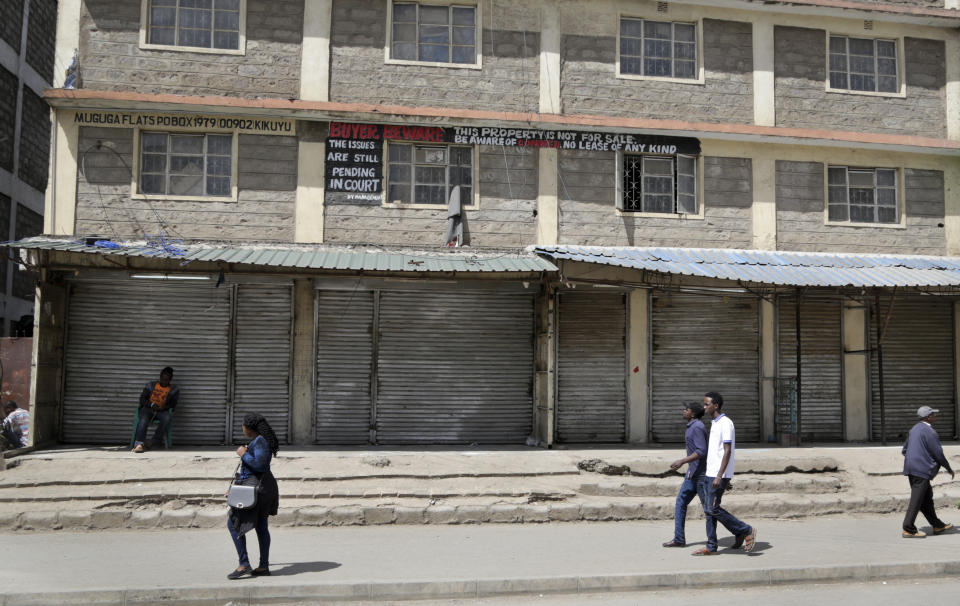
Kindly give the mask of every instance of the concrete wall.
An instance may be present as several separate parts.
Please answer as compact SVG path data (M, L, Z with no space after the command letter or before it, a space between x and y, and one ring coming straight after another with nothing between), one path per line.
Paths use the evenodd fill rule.
M749 23L704 19L703 24L703 58L706 84L616 78L615 65L617 49L616 28L607 36L563 35L561 43L561 95L563 112L575 114L597 114L643 118L680 118L691 121L753 123L753 76L752 29Z
M906 227L884 226L880 227L831 225L825 225L824 207L825 167L821 162L798 162L776 161L777 218L778 246L779 250L945 255L946 251L944 220L944 188L943 173L939 171L904 169Z
M85 0L81 15L80 55L84 87L106 90L191 95L224 95L251 98L275 97L294 98L299 95L299 84L304 0L247 0L246 54L237 55L144 49L139 48L141 0Z
M904 38L904 51L906 98L830 92L825 91L826 67L826 32L822 30L779 26L775 30L775 97L777 126L918 135L941 138L946 136L945 85L946 81L944 41Z
M466 211L465 236L471 247L522 247L534 242L538 177L538 150L534 148L507 148L481 146L479 150L479 209ZM442 246L447 222L446 208L427 209L419 208L384 208L379 200L350 200L348 194L327 192L325 197L324 226L324 241L330 243L346 243L367 242L381 244Z
M614 153L561 150L559 162L561 184L559 189L560 223L560 243L605 246L660 246L749 248L751 237L751 168L749 159L704 157L704 180L702 184L704 209L703 218L655 217L616 212L616 157Z
M59 434L59 413L64 347L66 311L66 289L62 280L52 276L39 286L36 299L37 311L34 322L33 353L31 365L31 393L32 415L30 429L30 444L38 445L55 441Z
M481 2L482 34L482 69L385 64L387 4L383 0L335 0L333 8L330 48L330 101L378 103L397 105L484 109L531 112L537 111L539 102L539 2L528 0L506 3Z
M296 185L297 141L295 137L245 135L238 136L239 153L238 174L239 200L234 202L155 200L136 200L130 198L130 169L133 159L133 132L129 129L83 127L79 144L81 169L78 174L76 234L112 237L140 237L164 230L168 236L192 239L226 240L293 241ZM95 149L98 141L111 149Z

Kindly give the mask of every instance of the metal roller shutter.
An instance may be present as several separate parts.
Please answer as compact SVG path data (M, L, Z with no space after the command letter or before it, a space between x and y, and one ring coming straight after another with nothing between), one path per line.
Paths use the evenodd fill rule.
M682 442L684 438L683 403L691 401L701 401L705 391L718 391L724 398L723 410L735 423L737 440L743 442L759 441L761 430L759 390L759 312L757 300L753 298L675 293L654 295L652 318L652 438L658 442Z
M522 443L532 430L533 400L533 296L525 293L434 291L381 292L378 311L379 324L376 407L378 444L417 443Z
M231 308L231 288L214 288L212 284L180 284L168 282L138 281L72 282L69 304L62 425L62 440L68 443L128 443L140 392L147 381L157 379L161 368L169 365L175 369L173 382L181 387L180 401L173 420L174 444L223 444L226 438L229 331Z
M917 421L916 410L926 404L940 410L935 427L942 438L949 439L955 435L956 409L954 389L953 301L932 296L899 297L895 300L883 347L884 369L884 383L887 439L902 440ZM870 304L871 323L869 332L871 341L871 417L872 435L875 440L882 440L878 366L876 352L876 305ZM890 298L881 298L880 321L885 317Z
M838 300L810 300L802 299L800 311L801 327L801 380L801 439L817 441L840 441L844 440L842 332L842 303ZM796 377L796 316L795 299L781 297L779 301L778 324L778 377Z
M290 385L292 338L292 284L241 284L237 286L236 325L234 340L235 370L233 401L233 441L246 442L241 427L243 416L249 412L257 412L267 419L281 443L287 443L290 413Z
M572 443L613 443L626 441L626 295L622 293L561 293L559 297L557 393L557 441Z
M371 415L371 386L373 367L374 346L373 342L374 294L369 291L349 292L317 290L316 295L316 324L315 441L319 444L366 444L370 442Z

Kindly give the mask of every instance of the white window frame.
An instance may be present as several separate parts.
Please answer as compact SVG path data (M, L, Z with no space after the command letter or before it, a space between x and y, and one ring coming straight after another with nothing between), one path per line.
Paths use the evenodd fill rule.
M134 131L133 146L133 162L131 182L131 198L142 200L166 200L189 201L229 202L238 202L238 166L239 150L238 141L239 137L237 130L176 130L145 128L136 127ZM141 193L139 187L142 150L142 135L144 133L158 133L192 135L232 135L231 152L231 194L227 196L221 196L201 195L201 196Z
M904 171L902 167L894 166L856 166L826 163L824 173L824 225L854 227L863 227L891 229L906 229L905 196ZM897 221L891 223L869 222L850 221L849 204L849 170L862 171L871 170L875 173L877 169L894 171L896 180L895 186ZM830 199L830 182L829 173L831 168L842 168L848 170L847 185L847 191L848 221L831 220L829 215Z
M416 141L392 140L384 142L383 161L383 179L384 183L382 197L382 207L389 208L426 209L435 210L447 210L448 202L437 204L409 203L390 200L390 181L389 176L390 154L389 145L405 145L427 147L451 147L470 148L472 152L472 162L471 171L472 175L471 200L461 200L462 210L476 210L480 208L479 180L479 147L475 145L467 145L448 143L432 143ZM412 174L412 181L411 185L415 185L415 178Z
M238 49L223 49L175 45L156 44L148 42L149 38L149 25L150 8L152 0L141 0L141 14L139 38L139 48L147 50L158 50L225 55L245 55L246 43L246 28L247 0L240 0L239 9Z
M906 98L906 80L903 38L886 36L870 37L848 32L832 31L826 31L825 62L825 91L833 93L894 98ZM894 42L897 55L896 59L898 87L896 92L863 91L846 88L835 88L831 86L830 75L830 42L832 37L852 38L873 40L876 50L876 41Z
M616 171L615 175L616 185L616 212L618 216L644 217L668 219L704 219L703 182L703 155L683 154L668 155L660 154L650 154L630 153L619 151L616 154ZM624 202L625 189L623 179L623 175L626 156L637 157L674 158L674 174L677 170L676 160L680 157L686 157L693 158L695 163L695 196L697 208L695 213L681 213L675 212L667 213L626 210ZM676 194L674 194L674 205L676 205Z
M424 1L418 0L399 0L400 2L413 3L420 5L473 8L475 12L475 63L459 63L435 62L414 60L394 59L392 55L393 37L393 5L395 0L386 0L386 44L384 49L385 63L397 65L414 65L463 69L482 70L482 54L483 42L482 38L483 22L482 4L477 0Z
M662 13L645 14L619 13L616 23L616 40L615 77L620 79L661 81L695 85L705 85L705 73L703 57L703 18L690 19L674 18ZM693 25L695 29L696 57L696 78L684 78L657 76L650 76L639 74L627 74L622 72L621 65L621 35L622 23L624 19L632 20L669 22L673 24L680 24Z

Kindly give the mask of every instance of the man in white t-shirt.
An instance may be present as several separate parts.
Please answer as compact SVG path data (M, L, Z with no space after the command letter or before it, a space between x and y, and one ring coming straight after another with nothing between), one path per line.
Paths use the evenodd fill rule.
M705 416L712 419L707 450L705 480L707 501L705 505L707 546L692 553L699 556L716 555L718 546L716 529L718 521L737 538L734 548L742 544L746 552L753 551L756 543L757 529L741 521L721 507L722 496L734 474L735 432L734 424L721 410L723 403L723 397L717 392L707 392L703 399Z

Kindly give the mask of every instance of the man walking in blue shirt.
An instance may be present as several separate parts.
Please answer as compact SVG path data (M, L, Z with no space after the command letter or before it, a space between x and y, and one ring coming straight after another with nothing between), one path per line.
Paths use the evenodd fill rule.
M670 464L671 469L676 470L688 463L688 468L676 500L675 513L675 527L673 539L662 544L666 547L685 547L685 522L687 507L696 494L699 498L701 503L705 508L706 500L706 486L703 481L705 469L705 460L707 444L707 433L704 425L701 420L704 414L704 407L699 403L693 402L686 405L683 411L683 417L687 422L685 435L686 449L687 456Z
M911 489L911 496L908 508L902 525L904 538L923 538L927 534L917 529L915 523L919 511L930 524L935 535L943 533L953 528L952 524L944 522L938 518L935 510L931 480L935 478L942 465L954 479L954 473L943 452L937 432L933 429L932 425L939 411L928 406L921 406L917 412L920 421L910 431L902 450L904 461L903 475L908 476Z

